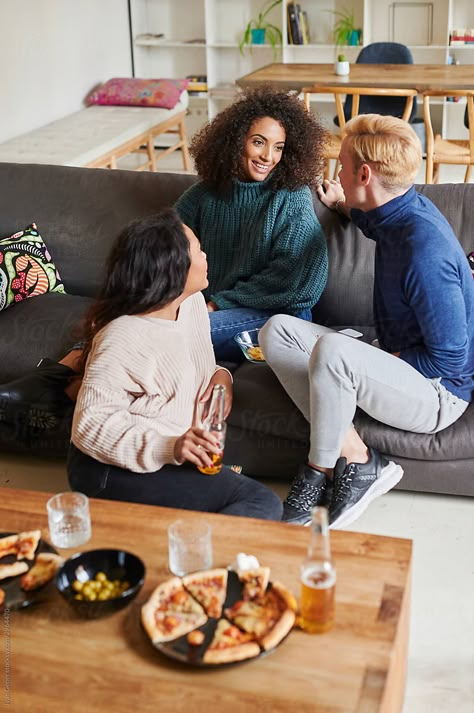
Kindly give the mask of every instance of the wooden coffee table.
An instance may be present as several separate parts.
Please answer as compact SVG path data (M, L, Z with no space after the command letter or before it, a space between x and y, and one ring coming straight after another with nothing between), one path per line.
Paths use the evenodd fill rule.
M309 537L308 528L278 523L91 499L92 540L80 549L111 547L128 549L144 559L147 569L144 588L129 607L109 617L96 620L80 620L53 589L49 600L24 610L4 612L0 651L1 688L8 698L11 712L60 713L110 713L241 713L376 713L401 712L406 676L412 541L333 530L331 540L337 570L336 625L330 633L314 636L295 629L275 651L254 661L214 669L192 668L167 659L154 649L140 626L139 610L153 588L168 576L166 526L177 518L205 517L213 526L214 565L228 565L239 551L255 554L262 564L271 566L272 578L283 581L299 598L299 569ZM0 531L40 528L47 539L46 493L0 488Z

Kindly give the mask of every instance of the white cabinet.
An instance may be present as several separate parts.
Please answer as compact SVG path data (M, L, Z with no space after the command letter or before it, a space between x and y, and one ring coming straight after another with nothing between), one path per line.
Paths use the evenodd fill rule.
M236 97L235 79L273 61L294 62L332 62L338 50L333 39L334 11L343 11L350 5L354 12L355 23L362 31L363 44L379 41L398 41L409 45L416 63L446 63L451 54L462 63L474 64L474 45L449 47L449 34L452 29L474 28L474 3L470 0L433 0L429 2L377 0L302 0L299 5L307 12L310 34L310 44L293 46L287 42L287 25L286 0L273 9L268 19L282 30L283 46L276 58L270 45L253 45L252 50L246 47L243 56L239 50L239 44L248 21L257 17L266 0L130 0L131 28L135 77L184 77L188 75L207 75L208 94L190 100L190 133L209 117L213 116ZM444 133L458 135L462 127L463 108L460 103L449 102L443 106L441 119ZM342 49L349 60L354 61L361 47L355 46Z

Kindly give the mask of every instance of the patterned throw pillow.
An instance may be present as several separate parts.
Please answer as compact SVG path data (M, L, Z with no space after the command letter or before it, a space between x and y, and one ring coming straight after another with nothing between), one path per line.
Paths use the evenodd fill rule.
M150 79L128 78L112 78L93 91L86 99L86 104L113 105L133 105L171 109L175 107L183 90L187 87L190 79Z
M33 223L24 230L0 241L0 310L31 297L51 292L65 293L65 289L55 265L43 240L37 229L37 226Z

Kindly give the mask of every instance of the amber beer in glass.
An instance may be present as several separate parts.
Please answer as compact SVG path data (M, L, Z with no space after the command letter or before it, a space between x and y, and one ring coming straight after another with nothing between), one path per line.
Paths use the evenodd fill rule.
M331 557L330 550L327 508L317 507L312 509L311 534L307 556L304 561L301 568L301 628L310 633L322 633L328 631L334 624L336 572Z
M219 453L208 452L207 454L212 461L213 465L209 467L202 467L198 466L198 470L202 473L209 475L213 475L219 473L222 467L224 446L225 445L226 427L224 416L225 386L219 384L214 386L209 404L201 404L201 412L199 418L200 425L203 429L212 433L218 439L220 449Z

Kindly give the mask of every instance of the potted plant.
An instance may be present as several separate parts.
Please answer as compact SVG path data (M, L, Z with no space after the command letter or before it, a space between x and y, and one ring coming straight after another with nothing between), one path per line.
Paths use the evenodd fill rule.
M281 5L282 0L268 0L261 10L256 19L252 19L248 22L239 45L240 52L243 56L245 46L248 45L251 52L253 44L264 44L265 42L271 45L273 51L274 59L276 59L278 50L282 48L282 33L280 29L266 19L268 15L276 6Z
M330 11L335 16L336 20L333 29L333 34L336 47L339 47L351 45L358 45L360 42L360 30L355 27L354 11L345 9L341 11Z
M337 75L342 76L348 75L350 72L350 66L349 62L344 54L339 54L336 61L335 66L335 71Z

